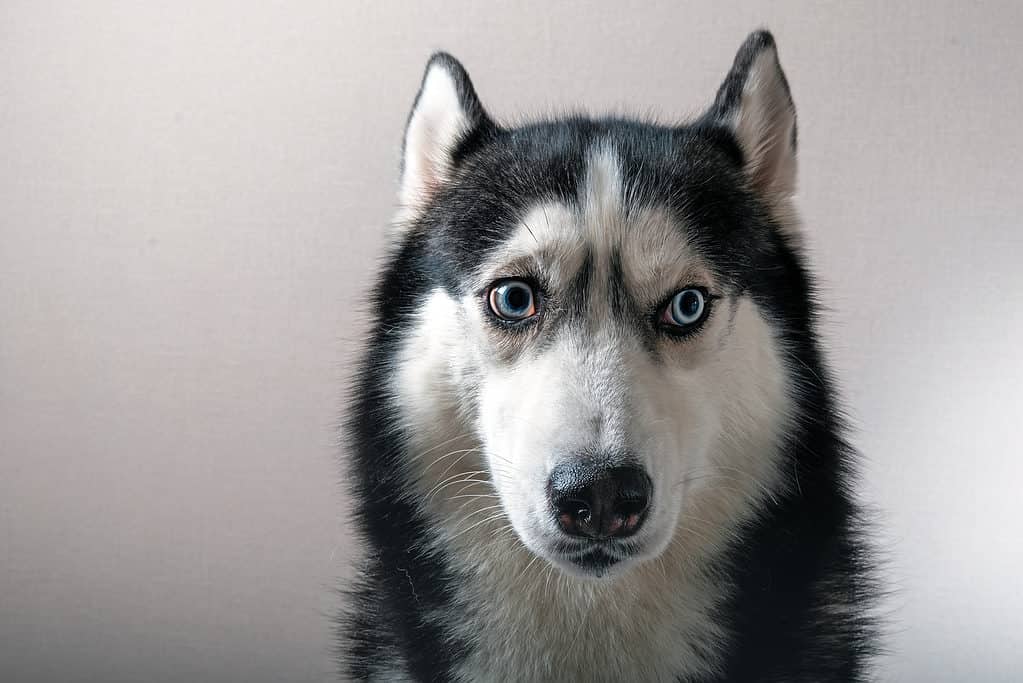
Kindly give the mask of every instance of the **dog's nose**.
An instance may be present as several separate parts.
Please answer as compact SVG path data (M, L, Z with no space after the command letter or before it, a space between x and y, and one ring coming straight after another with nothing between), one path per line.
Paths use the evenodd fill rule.
M634 534L642 524L649 506L652 485L649 477L643 469L634 466L600 467L576 463L565 463L553 469L548 484L548 497L560 527L568 535L593 539L623 538Z

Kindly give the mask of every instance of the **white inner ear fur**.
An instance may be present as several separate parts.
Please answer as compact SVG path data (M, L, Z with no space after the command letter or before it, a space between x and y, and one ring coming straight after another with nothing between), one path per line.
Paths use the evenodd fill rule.
M761 50L750 68L744 85L741 103L731 124L747 160L747 172L757 189L778 201L783 201L794 193L796 177L796 157L793 144L795 132L795 111L782 74L774 47Z
M396 220L399 225L417 215L442 184L449 180L451 169L451 154L456 144L469 128L469 118L462 106L454 78L442 64L433 64L426 75L405 135L403 165L399 193L400 208Z

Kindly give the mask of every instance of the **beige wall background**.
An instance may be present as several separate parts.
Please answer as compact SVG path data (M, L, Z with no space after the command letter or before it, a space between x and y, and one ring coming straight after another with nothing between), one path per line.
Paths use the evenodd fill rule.
M6 1L0 5L0 677L5 681L322 681L333 672L329 619L355 550L349 538L335 441L342 391L364 323L360 307L393 205L401 131L428 53L444 47L464 60L490 110L504 120L574 108L685 117L708 103L746 32L763 24L774 30L800 112L801 202L808 238L824 286L831 354L865 459L864 498L877 505L890 557L892 627L885 681L1010 681L1023 671L1023 516L1020 509L1023 336L1023 126L1023 5L1012 2L797 3L643 2L397 3L56 3Z

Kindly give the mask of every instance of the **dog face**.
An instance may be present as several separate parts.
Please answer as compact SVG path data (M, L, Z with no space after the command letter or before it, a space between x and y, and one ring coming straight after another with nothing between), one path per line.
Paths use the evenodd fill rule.
M394 392L407 411L412 441L425 453L455 440L459 459L418 458L409 468L430 499L471 499L448 508L481 512L480 523L507 521L526 548L573 575L589 577L621 574L632 564L661 555L686 531L714 545L724 543L732 529L782 486L777 443L788 416L791 393L777 320L793 312L781 285L792 269L795 112L773 45L762 33L745 43L710 112L690 126L670 127L619 120L568 119L505 130L489 120L461 66L446 54L431 59L406 132L394 263L416 281L406 295L415 302L401 310L412 322L395 374ZM442 491L453 481L476 484L487 481L498 501L487 506L488 493ZM446 432L439 424L464 425Z

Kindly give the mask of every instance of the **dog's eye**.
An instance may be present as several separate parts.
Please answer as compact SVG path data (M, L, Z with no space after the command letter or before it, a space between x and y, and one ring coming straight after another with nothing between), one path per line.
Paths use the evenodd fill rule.
M492 311L500 318L512 321L523 320L536 314L535 296L532 287L523 281L515 280L507 280L497 284L490 290L488 299Z
M687 288L674 295L665 307L660 316L660 322L674 328L690 328L703 321L709 309L706 295L704 291L698 288Z

